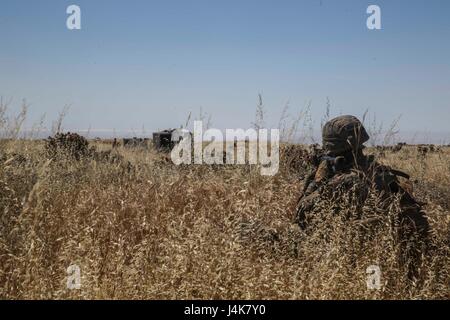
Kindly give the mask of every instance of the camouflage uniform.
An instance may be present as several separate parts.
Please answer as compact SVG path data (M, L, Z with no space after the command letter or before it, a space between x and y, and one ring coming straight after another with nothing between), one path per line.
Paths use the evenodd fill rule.
M399 218L399 238L406 243L413 239L419 239L420 243L408 249L407 256L417 262L429 237L429 226L427 218L422 208L422 204L415 200L412 194L412 187L407 174L375 162L373 156L364 156L363 151L363 144L369 140L369 136L361 123L355 116L341 116L327 122L323 128L323 153L316 156L315 170L308 176L301 196L299 200L296 215L296 221L302 229L307 229L308 224L311 220L311 210L322 194L329 192L330 197L336 196L334 190L351 190L350 194L356 201L357 206L363 206L371 187L376 189L386 206L390 203L390 198L394 195L399 195L401 211ZM411 276L415 276L415 272L411 266Z

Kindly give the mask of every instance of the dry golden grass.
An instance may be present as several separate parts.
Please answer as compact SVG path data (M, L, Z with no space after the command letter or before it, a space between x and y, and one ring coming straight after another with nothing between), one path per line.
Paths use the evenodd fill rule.
M247 166L199 166L177 167L165 161L163 156L150 150L117 149L124 158L123 164L92 160L76 161L68 159L46 160L40 141L0 141L0 215L0 298L5 299L228 299L373 299L449 298L450 174L450 149L418 159L415 148L405 148L398 153L388 155L381 161L408 172L416 180L417 198L430 202L426 208L435 233L434 242L436 249L428 256L417 283L410 282L398 262L398 248L388 222L373 232L353 226L330 214L332 204L322 210L324 214L311 235L306 236L292 224L294 209L302 185L301 172L293 172L283 166L275 177L262 177L258 168ZM368 290L366 284L366 268L374 263L382 267L382 290ZM82 285L80 290L66 289L67 267L74 264L81 268ZM366 210L377 213L376 198L368 201Z

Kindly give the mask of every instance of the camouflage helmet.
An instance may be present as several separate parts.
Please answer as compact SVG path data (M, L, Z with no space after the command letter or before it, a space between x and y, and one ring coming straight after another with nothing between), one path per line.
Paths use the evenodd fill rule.
M331 154L339 154L356 149L360 148L363 144L369 140L369 136L361 122L356 117L349 115L343 115L335 118L329 121L324 125L322 133L323 144L323 148Z

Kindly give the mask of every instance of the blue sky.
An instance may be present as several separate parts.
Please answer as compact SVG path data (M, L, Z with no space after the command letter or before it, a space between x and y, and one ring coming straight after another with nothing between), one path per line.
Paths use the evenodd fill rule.
M67 129L80 129L153 130L179 126L184 123L190 110L197 115L200 107L212 116L213 126L219 128L248 127L254 118L258 94L263 94L268 126L276 127L283 106L289 101L292 114L312 100L312 114L317 127L324 112L327 96L331 100L332 114L349 113L361 116L367 108L387 125L401 114L400 129L406 131L449 132L450 106L450 0L415 1L349 0L258 1L250 0L168 1L44 0L40 1L0 0L0 96L14 99L13 107L17 109L23 97L31 104L30 121L36 121L44 112L49 120L55 119L64 105L72 105L64 123ZM71 31L66 28L66 7L71 4L80 5L82 14L82 30ZM366 9L369 4L380 5L382 15L382 30L371 31L366 28Z

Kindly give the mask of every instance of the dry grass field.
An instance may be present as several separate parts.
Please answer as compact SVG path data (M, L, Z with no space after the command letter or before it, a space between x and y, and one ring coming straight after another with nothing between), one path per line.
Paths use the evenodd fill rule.
M377 211L377 201L374 195L364 208L368 213L381 215L385 223L375 231L356 227L333 214L333 203L320 209L323 214L312 234L306 236L292 223L304 173L289 167L287 157L282 153L280 172L274 177L262 177L258 168L249 166L219 166L197 165L178 167L167 161L166 157L150 149L133 149L120 147L114 151L118 156L115 161L88 157L78 160L62 155L48 159L42 141L20 140L0 140L0 299L433 299L448 299L450 274L449 253L450 221L450 148L444 148L440 151L420 156L416 147L406 147L397 153L388 152L378 160L408 172L414 181L416 198L427 202L426 208L433 231L434 250L426 257L418 281L408 281L405 270L398 263L398 245L392 232L388 217L394 213ZM381 267L381 290L368 290L366 268L374 264ZM68 266L77 264L81 271L81 289L69 290L66 285ZM112 149L107 143L91 142L99 150Z

